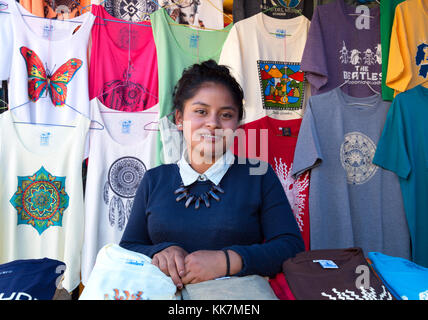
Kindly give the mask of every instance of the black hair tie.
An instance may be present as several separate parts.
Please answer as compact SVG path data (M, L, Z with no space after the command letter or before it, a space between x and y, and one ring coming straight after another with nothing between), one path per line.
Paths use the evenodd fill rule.
M229 277L230 275L230 260L229 255L227 249L223 249L221 250L225 253L226 259L226 264L227 268L226 275L224 276Z

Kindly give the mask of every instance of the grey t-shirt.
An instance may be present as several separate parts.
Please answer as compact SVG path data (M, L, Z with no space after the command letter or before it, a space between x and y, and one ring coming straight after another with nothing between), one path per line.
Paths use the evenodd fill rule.
M380 94L362 98L351 97L343 92L339 87L328 92L310 97L302 123L297 142L292 173L296 177L311 168L311 180L309 194L309 206L311 249L325 249L361 247L366 255L370 250L408 259L410 258L410 237L398 178L395 174L371 163L385 122L390 103L382 100Z

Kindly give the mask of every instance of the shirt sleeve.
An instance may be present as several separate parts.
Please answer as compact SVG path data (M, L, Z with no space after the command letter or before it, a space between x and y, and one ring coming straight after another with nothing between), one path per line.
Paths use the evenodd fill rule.
M4 11L9 13L0 13L0 42L1 46L0 55L0 80L8 80L10 75L10 67L12 62L13 44L13 34L11 17L12 13L11 12L11 7Z
M235 251L242 257L243 265L242 270L235 276L242 276L256 274L264 276L274 276L282 271L282 263L289 258L293 257L299 252L304 250L304 243L297 224L287 199L283 188L278 178L269 164L267 172L262 179L262 202L260 210L260 219L261 227L265 240L262 244L244 245L236 245L225 248Z
M299 133L294 155L293 166L291 174L296 179L302 174L308 170L320 165L323 159L320 145L312 106L315 97L310 97L308 101L307 107L304 115Z
M304 50L301 63L301 68L304 72L309 83L318 91L328 82L328 68L325 54L326 54L324 43L324 36L321 27L319 8L317 7L314 12L309 29L307 41Z
M396 8L391 34L388 61L388 65L386 77L386 85L396 91L396 93L403 92L408 88L412 75L411 65L410 64L412 60L409 50L409 44L407 40L404 22L403 15L400 9L400 4Z
M411 171L411 164L409 159L407 142L406 141L405 126L403 122L403 111L401 107L399 96L397 96L394 100L388 112L386 120L382 134L377 146L374 158L373 159L373 163L387 170L389 170L397 174L400 178L407 179Z
M144 176L140 184L135 197L134 202L129 219L119 245L123 248L143 254L151 258L158 252L170 246L181 246L177 243L169 242L165 242L154 245L150 238L148 229L146 209L151 190L150 183L150 171L147 171Z

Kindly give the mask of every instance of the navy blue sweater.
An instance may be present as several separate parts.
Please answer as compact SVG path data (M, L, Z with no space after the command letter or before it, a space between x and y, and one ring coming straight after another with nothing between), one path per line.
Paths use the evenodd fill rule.
M224 194L219 194L221 200L218 202L211 198L211 206L207 209L203 203L195 210L194 203L186 209L183 201L177 202L174 192L182 183L178 166L174 164L162 165L147 171L141 181L127 225L120 243L121 247L144 254L150 257L169 246L178 245L190 253L197 250L211 250L232 249L242 257L243 267L237 276L256 274L264 276L273 276L282 271L282 262L304 250L304 243L282 186L271 166L265 163L269 170L263 175L250 175L251 164L246 159L242 165L236 156L235 161L221 180L220 185L224 190ZM189 191L194 194L200 194L210 189L211 181L196 182Z

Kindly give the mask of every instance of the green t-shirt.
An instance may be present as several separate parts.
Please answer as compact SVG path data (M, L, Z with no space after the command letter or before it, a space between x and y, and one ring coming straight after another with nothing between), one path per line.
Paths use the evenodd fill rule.
M428 127L425 122L428 117L428 89L420 85L399 94L395 97L388 112L386 122L374 156L373 163L386 169L395 172L399 177L404 206L411 238L413 262L428 268L428 160Z
M387 1L381 1L380 6L380 17L381 39L382 61L382 97L384 100L393 101L394 90L385 85L386 83L390 42L391 32L395 14L395 9L397 5L405 0L389 0Z
M159 108L160 110L159 119L171 113L173 109L172 96L174 88L177 82L181 77L184 69L196 63L212 59L218 62L223 45L233 24L229 24L226 28L219 30L208 30L192 28L186 25L178 25L168 14L165 9L161 8L150 15L157 52L159 79ZM161 160L162 142L158 133L157 148L157 165L161 164Z

